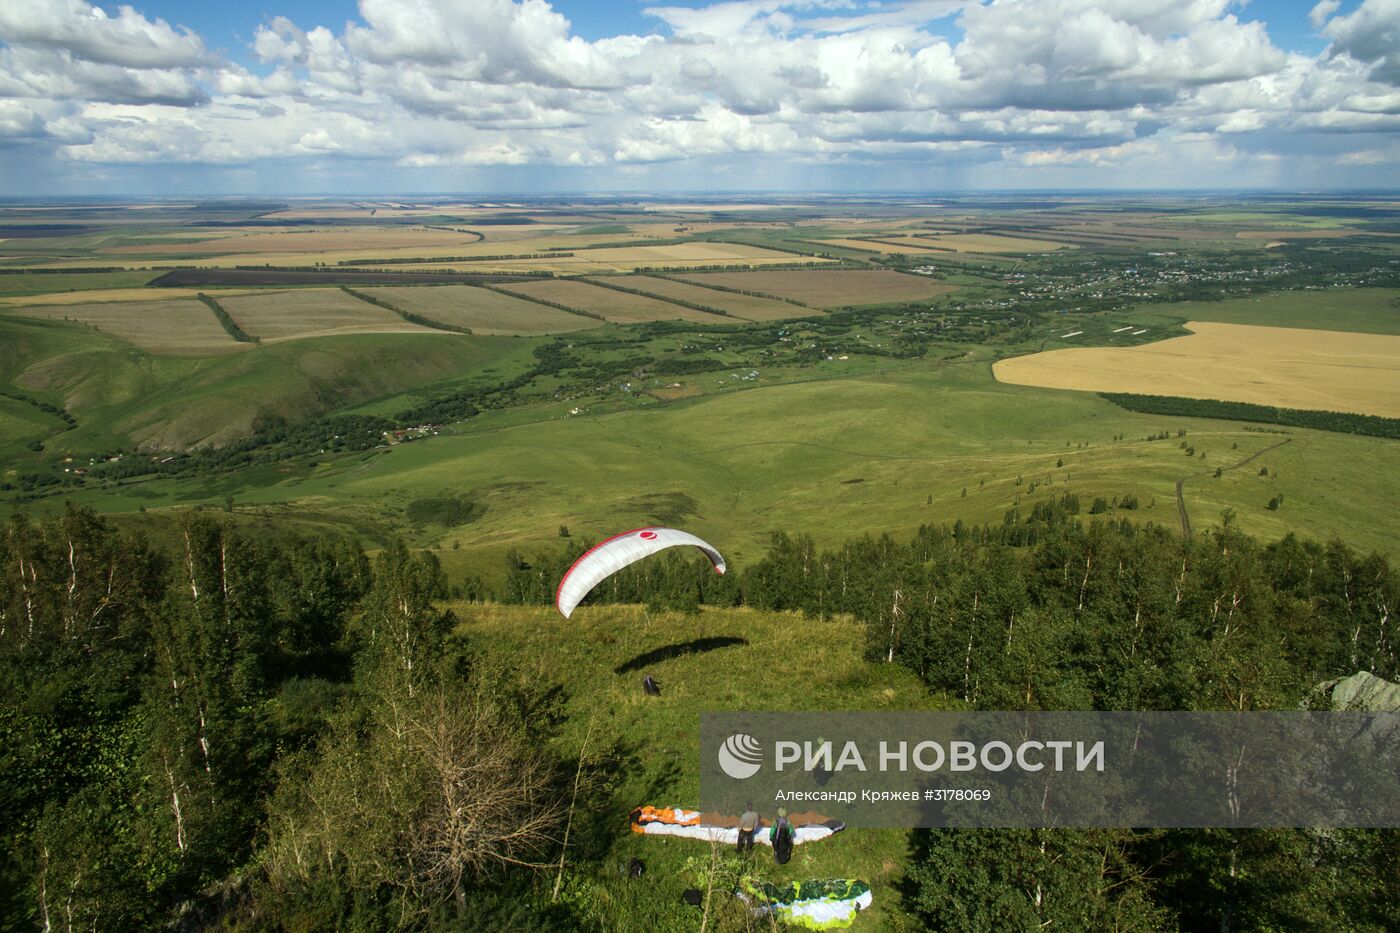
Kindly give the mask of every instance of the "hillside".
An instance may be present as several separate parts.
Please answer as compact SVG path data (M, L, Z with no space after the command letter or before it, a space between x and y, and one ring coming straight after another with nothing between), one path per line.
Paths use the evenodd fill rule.
M617 769L603 808L588 815L581 844L598 863L571 887L569 899L595 910L608 903L625 904L629 929L684 929L694 924L697 914L680 900L683 889L696 886L693 862L708 858L709 846L692 840L638 835L628 830L628 812L635 806L694 806L699 789L695 756L701 712L729 709L828 709L903 710L935 708L918 680L901 667L864 660L864 628L844 619L821 621L748 609L706 609L698 614L651 611L635 606L584 607L566 622L552 608L453 604L461 620L455 632L510 679L526 683L557 683L566 719L558 742L561 759L577 758L587 735L590 749L616 759ZM849 830L822 841L797 847L789 865L776 866L765 849L758 853L756 871L768 881L850 877L868 881L874 893L874 906L852 930L916 929L900 905L899 885L910 845L907 831ZM647 863L645 894L625 874L633 857ZM644 695L641 680L650 674L663 686L660 698Z

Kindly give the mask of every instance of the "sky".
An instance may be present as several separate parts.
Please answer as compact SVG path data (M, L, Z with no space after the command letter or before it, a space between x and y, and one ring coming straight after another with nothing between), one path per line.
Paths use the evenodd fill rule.
M129 6L73 0L0 0L0 196L680 193L729 192L853 193L1012 190L1289 190L1400 189L1400 0L727 0L641 0L261 0L256 4L150 0Z

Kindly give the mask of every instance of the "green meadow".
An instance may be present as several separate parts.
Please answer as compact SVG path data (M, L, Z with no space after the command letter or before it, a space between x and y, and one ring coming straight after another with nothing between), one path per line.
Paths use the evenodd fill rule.
M1377 507L1393 490L1394 441L1296 429L1278 430L1209 419L1171 418L1127 412L1095 395L999 384L985 359L913 365L891 371L780 385L571 417L567 401L478 416L440 437L321 461L313 466L264 467L248 473L142 481L74 494L76 500L114 513L198 504L221 505L229 495L249 521L275 514L321 525L376 526L405 535L416 545L440 549L449 569L495 574L506 551L556 547L561 524L577 537L594 537L646 523L679 523L719 542L738 561L757 559L773 530L809 532L826 546L866 533L911 534L920 524L1001 523L1014 507L1024 519L1039 501L1074 493L1086 515L1094 499L1137 498L1137 508L1110 510L1113 516L1180 527L1174 490L1181 479L1194 531L1207 530L1229 508L1243 530L1270 539L1292 530L1323 540L1340 535L1358 548L1393 552L1400 521ZM479 517L460 526L414 525L406 516L414 500L459 496L480 506ZM1271 512L1267 502L1281 493L1285 505ZM1273 446L1243 467L1235 465Z
M260 346L254 350L213 357L156 356L77 323L0 315L0 379L22 392L69 410L78 420L78 428L53 436L47 444L55 451L74 453L138 445L162 450L225 444L247 434L258 419L281 417L293 423L430 382L459 380L489 365L510 369L529 354L527 345L509 338L400 334L346 335ZM20 455L8 435L0 443L0 453Z

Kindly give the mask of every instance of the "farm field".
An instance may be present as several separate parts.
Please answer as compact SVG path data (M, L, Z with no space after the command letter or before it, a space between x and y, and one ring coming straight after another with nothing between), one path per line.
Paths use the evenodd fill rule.
M726 311L737 317L754 321L777 320L808 316L816 312L811 309L776 300L721 291L670 279L652 276L630 276L610 280L621 286L704 305Z
M236 352L248 346L237 342L227 333L208 307L196 300L134 301L72 305L38 305L16 309L15 313L52 320L73 320L116 337L151 353L159 355L194 356Z
M1310 228L1304 229L1249 230L1237 232L1236 237L1240 239L1266 239L1271 240L1278 239L1282 240L1291 239L1333 239L1357 235L1359 231Z
M1130 348L1069 348L1001 360L993 368L999 380L1014 384L1102 392L1122 392L1238 401L1300 409L1353 412L1400 418L1400 337L1193 321L1186 325L1194 334Z
M632 323L657 320L684 320L698 323L719 324L726 322L724 316L698 311L655 299L616 291L577 280L546 280L499 286L512 293L559 303L578 310L600 315L613 323Z
M196 243L180 242L114 246L103 249L103 253L115 256L207 253L211 255L233 254L330 253L365 250L403 250L427 247L434 248L465 246L476 243L477 237L452 230L380 227L365 229L329 229L309 231L287 228L273 232L252 229L210 236Z
M1203 321L1390 335L1400 335L1400 289L1367 288L1363 289L1335 289L1288 292L1213 302L1183 302L1162 306L1145 306L1132 316L1136 320L1162 319Z
M83 291L137 290L157 276L157 272L139 272L63 273L40 273L8 272L0 275L0 297L8 302L12 299L26 297L49 300Z
M835 246L853 250L902 255L925 255L936 251L934 244L911 240L905 243L889 235L878 240L868 240L845 238L834 238L809 241L818 246Z
M469 328L475 333L491 335L525 335L567 332L602 326L603 322L545 306L488 289L473 286L447 285L426 287L388 287L363 289L366 293L436 322Z
M97 289L53 293L37 295L0 297L0 309L112 302L150 302L163 300L196 298L201 290L190 288L139 287L135 288ZM215 291L214 297L248 294L250 289Z
M848 270L826 270L687 273L679 277L686 281L702 285L708 284L788 298L819 308L926 300L955 290L954 286L944 285L921 277L888 271L852 269Z
M927 240L930 244L947 248L962 252L1005 253L1046 252L1076 248L1070 244L1048 240L989 234L950 234Z
M37 267L52 270L80 270L96 264L126 268L135 276L141 267L196 261L201 268L232 268L239 266L317 267L351 264L361 268L381 268L374 260L389 260L382 268L398 268L406 264L422 268L516 268L521 271L628 271L639 266L760 265L792 262L793 255L749 244L694 239L676 244L674 229L664 225L644 225L637 230L617 225L578 227L556 224L483 225L475 230L465 220L446 226L423 227L365 226L320 229L255 227L192 231L178 236L146 235L49 237L18 241ZM7 250L0 246L0 260Z
M220 303L245 332L266 342L353 333L370 334L415 333L449 335L445 332L412 324L390 311L357 299L338 289L301 289L285 291L267 291L251 295L220 299Z

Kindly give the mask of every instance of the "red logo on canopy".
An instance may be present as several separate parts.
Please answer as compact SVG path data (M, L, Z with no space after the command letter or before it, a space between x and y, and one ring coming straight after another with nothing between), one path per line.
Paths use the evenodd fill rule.
M653 531L642 531L639 536L643 539L649 540L654 539L657 537L656 533Z

